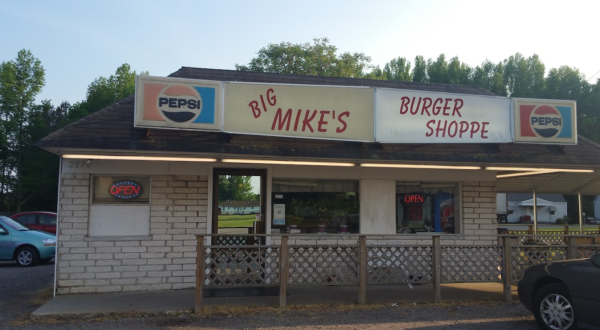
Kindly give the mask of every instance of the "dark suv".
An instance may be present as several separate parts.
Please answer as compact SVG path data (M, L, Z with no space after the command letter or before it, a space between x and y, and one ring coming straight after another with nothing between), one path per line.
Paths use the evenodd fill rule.
M518 283L518 291L519 299L528 310L532 311L539 325L544 329L576 329L578 325L600 327L600 264L600 254L595 254L591 258L560 261L549 264L540 264L527 268L522 278Z
M57 214L53 212L39 211L33 211L31 212L25 212L14 214L10 218L31 229L51 233L56 235L56 224Z

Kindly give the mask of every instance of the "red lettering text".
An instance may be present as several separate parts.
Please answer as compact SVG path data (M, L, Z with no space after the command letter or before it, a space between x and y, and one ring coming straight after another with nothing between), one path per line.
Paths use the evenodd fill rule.
M271 93L274 93L274 90L271 88L270 87L267 91L267 100L269 104L269 105L274 106L276 105L276 97L275 95L271 96Z
M302 131L304 132L306 129L307 126L312 134L314 131L310 123L313 120L317 113L317 110L314 110L313 114L309 117L311 110L306 110L305 118L304 118L303 122Z
M481 138L486 139L489 137L486 135L485 134L489 132L486 130L486 126L489 125L489 122L482 122L481 133Z
M288 109L285 115L286 116L282 116L282 109L278 108L274 119L272 125L272 130L275 130L276 124L278 125L277 128L280 132L282 130L284 125L286 126L286 131L289 131L289 127L291 122L292 113L292 109Z
M470 129L471 136L469 137L473 138L473 135L478 132L480 128L480 124L478 122L474 121L472 122L471 123L471 131Z
M318 122L318 126L317 130L320 132L327 132L327 129L323 129L322 126L328 124L328 122L326 121L324 121L324 116L330 113L330 111L321 110L320 112L321 114L320 119Z
M343 127L340 127L336 128L336 133L341 133L345 131L347 127L347 123L341 118L344 117L349 117L349 111L344 111L346 112L342 112L338 117L338 120L341 124L342 122Z
M407 113L409 109L408 108L408 104L410 101L411 100L407 97L405 96L401 98L402 102L400 108L400 114L405 114Z
M250 107L253 113L254 117L254 118L258 118L261 114L261 110L258 106L258 102L254 100L249 103L249 107Z
M462 117L459 111L458 110L462 108L463 104L463 100L461 99L457 99L455 100L454 101L454 106L452 116L455 116L455 113L458 114L459 117ZM460 105L457 104L460 102Z

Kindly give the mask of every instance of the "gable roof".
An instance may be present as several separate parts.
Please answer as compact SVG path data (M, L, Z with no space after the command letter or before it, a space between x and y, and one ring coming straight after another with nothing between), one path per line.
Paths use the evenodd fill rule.
M260 207L260 201L229 201L230 200L222 202L218 205L221 207Z
M539 199L537 200L542 199L549 202L562 202L566 203L566 201L563 196L564 195L558 194L536 194L536 198ZM517 193L515 194L507 194L507 199L510 201L518 202L522 202L528 200L533 200L533 195L531 194L521 193Z
M284 157L288 159L319 159L355 161L388 161L425 164L441 163L508 166L515 165L526 166L580 168L597 168L600 163L600 146L580 136L577 145L508 144L388 144L278 137L196 131L137 128L133 126L134 114L134 96L132 95L51 134L39 141L36 145L55 154L91 152L109 154L126 154L192 156L197 157L199 153L208 156L228 154L244 157ZM481 95L494 95L480 87L342 78L276 74L183 67L169 76L175 77L207 80L324 85L367 86ZM538 192L566 193L584 186L583 194L600 194L600 172L591 174L565 173L558 178L559 184L541 188L554 174L547 174L498 180L498 192L526 192L538 186Z

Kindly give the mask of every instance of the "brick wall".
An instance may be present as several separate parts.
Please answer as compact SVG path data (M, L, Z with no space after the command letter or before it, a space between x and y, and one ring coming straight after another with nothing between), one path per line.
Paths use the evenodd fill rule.
M158 290L193 288L195 284L196 233L207 233L207 215L208 181L206 176L152 176L151 199L150 236L131 238L125 240L88 238L90 174L63 174L61 179L57 263L58 294L67 294L89 292L108 292Z

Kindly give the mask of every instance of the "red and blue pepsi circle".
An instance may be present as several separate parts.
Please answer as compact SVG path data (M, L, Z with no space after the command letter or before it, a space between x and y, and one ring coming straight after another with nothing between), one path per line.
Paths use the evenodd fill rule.
M202 108L202 99L198 91L193 88L183 85L169 85L162 89L157 98L157 106L162 115L167 119L174 122L181 123L192 122L200 115Z
M532 111L530 116L529 123L532 129L536 135L540 137L549 138L557 136L563 129L564 121L562 116L560 112L555 108L551 106L547 105L541 105L536 108Z

